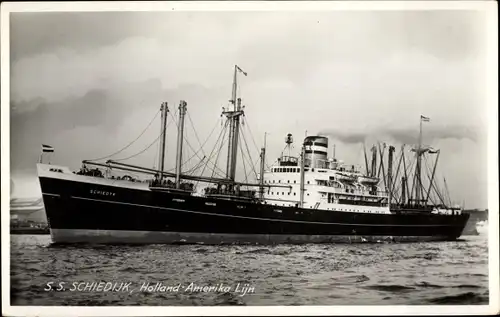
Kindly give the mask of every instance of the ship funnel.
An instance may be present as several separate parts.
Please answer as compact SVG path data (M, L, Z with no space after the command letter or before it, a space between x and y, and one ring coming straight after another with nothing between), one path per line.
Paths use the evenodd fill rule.
M328 168L327 150L328 152L328 138L320 136L309 136L304 139L305 153L305 163L306 167L317 168Z

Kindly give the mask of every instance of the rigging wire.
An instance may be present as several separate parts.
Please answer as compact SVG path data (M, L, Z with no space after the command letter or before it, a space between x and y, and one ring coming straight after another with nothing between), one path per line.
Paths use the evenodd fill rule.
M154 121L160 112L160 110L158 110L151 121L149 123L144 130L140 133L138 137L132 141L127 145L121 149L117 151L112 154L98 158L92 159L87 160L89 161L96 161L112 157L113 156L122 152L128 148L134 143L144 134Z
M155 140L144 149L141 151L137 153L127 157L119 159L115 159L114 161L122 161L127 160L131 158L135 157L145 152L159 140L161 136L161 133Z
M444 184L446 191L446 195L448 199L448 202L451 207L452 203L449 191L447 184L446 179L447 178L443 177Z
M436 186L433 182L431 185L434 190L434 191L440 200L443 205L446 205L446 203L443 198L439 191L439 188L437 188L437 184ZM429 173L430 173L430 169L427 163L427 159L424 155L424 158L425 164ZM430 178L429 175L427 175L429 180L430 182Z
M392 180L391 188L391 192L394 198L395 198L398 202L400 197L397 196L397 192L399 183L399 173L401 169L401 164L403 160L404 151L403 149L396 159L399 163L398 164L395 176L394 177Z
M201 160L201 161L197 163L194 167L186 171L185 173L189 175L194 175L194 171L195 172L201 167L204 160Z
M204 157L199 161L201 162L205 157L206 159L206 154L203 148L206 144L216 129L218 125L218 123L217 121L209 135L203 143L202 145L196 131L196 129L194 129L194 125L189 115L189 111L188 113L188 117L191 123L191 126L193 130L194 131L199 144L200 144L200 148L199 150L195 152L193 156L197 156L197 155L201 150ZM217 166L213 164L213 165L220 170L219 171L223 173L224 172L217 167Z
M228 124L228 120L227 122L226 120L225 125L221 130L214 146L211 151L208 159L204 166L202 171L200 175L202 176L204 173L208 165L208 160L210 160L219 142L219 140L224 140L223 139L227 131L226 128ZM199 182L198 180L196 183L196 187L199 183ZM223 142L221 141L221 147L222 149ZM221 135L223 138L221 139ZM212 172L212 176L213 178L213 174ZM213 173L213 170L212 171Z
M156 152L154 156L153 165L153 169L156 169L156 162L158 158L158 162L159 163L160 163L158 157L159 156L160 146L160 142L157 143L158 146L156 148Z
M196 130L194 127L194 125L192 119L191 119L189 111L187 111L187 116L190 122L192 128L194 132L201 149L203 153L204 156L206 154L203 151L203 145L201 143ZM216 122L216 126L218 125ZM207 141L203 142L206 143L206 142ZM207 139L208 141L208 138Z
M199 150L197 151L193 148L188 140L184 138L185 143L189 146L189 147L194 152L196 153L194 155L198 157L201 161L201 157L198 154ZM212 171L215 171L215 169L218 169L220 173L224 173L223 171L214 164L214 170ZM179 123L174 118L174 123L175 123L177 127ZM217 176L222 177L223 177L222 175L216 172L215 172ZM207 161L207 165L208 163L210 161Z
M171 116L170 114L170 116L176 125L177 126L176 120L176 116L178 109L176 106L174 112ZM163 150L164 150L164 156L166 159L168 152L168 140L166 140L165 146ZM171 121L168 121L165 130L165 134L167 134L167 129L170 124ZM169 112L170 113L169 111L167 114L167 116Z
M256 148L257 152L259 152L259 147L257 145L253 136L253 134L251 130L250 125L248 122L248 120L245 115L246 124L245 125L249 131L251 137L254 145Z
M416 160L411 161L409 158L408 161L409 165L407 167L403 172L404 173L406 172L407 176L408 175L412 174L408 172L413 168L414 163L415 165ZM393 192L399 192L400 188L402 191L402 186L400 182L398 182L398 184L396 188L395 188ZM398 195L398 202L402 197L402 193L400 197L400 195ZM406 190L408 193L409 189L409 188L407 188ZM407 199L411 199L410 195ZM408 182L408 180L405 181Z
M218 166L209 161L206 162L208 163L212 163L214 167L213 170L216 175L220 177L224 177L223 174L221 174L219 173L224 173ZM195 151L193 147L192 147L188 141L186 141L186 144L193 150L191 151ZM193 154L198 157L201 161L202 158L198 155L198 153ZM219 172L215 171L218 170Z
M219 163L218 162L219 157L221 152L222 152L222 148L224 145L226 140L225 138L227 131L227 129L226 129L224 129L224 133L220 148L219 149L217 152L217 154L215 164ZM211 178L213 178L215 170L213 168ZM226 127L224 128L227 128L227 125L229 124L226 124ZM225 122L227 123L230 122L228 121Z
M246 167L245 163L246 159L244 155L243 146L242 147L240 143L240 148L242 159L243 167L245 178L245 182L248 183L248 179L246 177Z
M124 158L119 159L115 159L115 161L122 161L127 160L131 158L135 157L145 152L162 137L163 132L162 134L160 131L160 134L158 136L151 144L141 151L137 153ZM168 121L166 127L165 126L165 131L164 133L167 134L167 129L170 123L170 121ZM165 157L167 152L167 147L165 147ZM174 114L175 116L175 111ZM159 161L158 163L160 163ZM168 113L167 114L168 116Z
M243 146L244 145L240 145L242 155L243 165L245 162L251 167L252 167L252 163L251 158L249 155L244 155ZM244 174L246 182L248 182L248 177L252 172L252 170L250 168L247 174L245 167L246 167L244 164Z
M253 165L253 169L255 170L257 165L259 162L260 158L256 158L255 163ZM250 173L246 176L248 177L250 175L251 171L248 172ZM258 179L258 178L259 177L255 178Z
M250 166L253 170L255 174L255 175L257 179L257 173L252 163L251 155L249 150L245 135L245 132L244 134L242 130L242 133L240 134L242 134L245 145L249 158L249 162ZM246 176L246 171L245 174Z
M226 133L225 127L222 127L222 128L216 141L215 144L210 153L208 160L210 160L212 157L216 148L217 148L219 141L223 140L222 139L221 137L225 137L225 131ZM202 176L205 170L208 165L208 161L206 164L205 162L205 166L202 172ZM227 127L227 123L226 121L226 125ZM224 136L223 134L224 131Z

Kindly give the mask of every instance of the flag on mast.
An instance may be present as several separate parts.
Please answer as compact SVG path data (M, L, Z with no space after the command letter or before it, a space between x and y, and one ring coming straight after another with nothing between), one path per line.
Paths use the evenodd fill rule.
M428 117L424 117L426 116L421 115L421 121L426 122L430 122L430 118Z
M52 146L48 145L42 144L42 152L46 153L47 152L54 152L54 148Z
M240 68L240 67L236 65L236 68L246 76L247 76L247 73Z

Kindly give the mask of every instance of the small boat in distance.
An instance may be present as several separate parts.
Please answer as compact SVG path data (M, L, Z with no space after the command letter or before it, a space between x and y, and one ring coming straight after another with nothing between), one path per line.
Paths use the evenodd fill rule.
M445 205L429 204L431 194L421 186L417 186L418 197L409 199L398 195L392 181L392 166L386 171L373 168L365 175L355 168L328 157L328 138L320 135L307 136L301 143L300 153L292 153L293 136L289 133L285 140L286 148L274 165L266 166L266 145L260 149L260 171L255 168L242 125L245 113L241 98L237 97L237 79L239 74L248 75L235 64L232 96L228 108L223 108L222 115L227 119L211 154L202 156L193 168L186 170L183 154L185 117L188 103L182 100L178 107L175 171L165 170L165 144L167 120L169 109L165 101L160 108L161 118L159 138L159 169L133 165L116 160L99 161L84 160L80 171L71 171L69 167L39 163L37 168L52 241L58 243L201 243L209 244L246 243L272 244L277 243L327 243L441 241L455 240L461 235L469 215ZM149 180L143 181L133 177L118 177L112 174L118 172L149 175ZM236 180L238 158L243 166L244 180ZM225 169L217 167L219 156L226 157ZM419 144L417 155L425 153ZM227 142L226 153L220 155ZM198 190L201 183L205 186L202 191ZM378 152L374 151L375 165Z

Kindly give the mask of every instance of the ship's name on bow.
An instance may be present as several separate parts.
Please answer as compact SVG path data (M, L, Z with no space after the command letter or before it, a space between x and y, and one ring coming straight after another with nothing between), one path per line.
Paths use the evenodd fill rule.
M94 195L109 196L114 196L117 194L113 192L99 190L93 189L92 190L91 188L90 193Z

